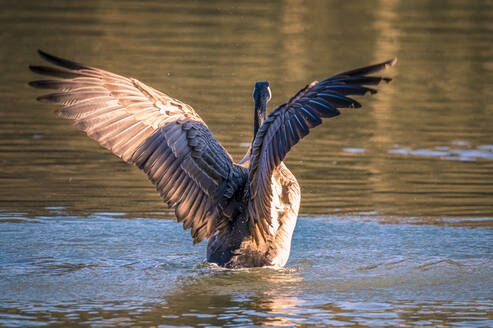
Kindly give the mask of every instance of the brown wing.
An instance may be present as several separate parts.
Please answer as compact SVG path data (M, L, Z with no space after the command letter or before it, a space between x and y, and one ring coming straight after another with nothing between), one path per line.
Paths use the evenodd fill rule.
M266 240L269 234L270 216L270 205L272 200L271 177L273 172L285 157L287 153L299 140L307 135L310 129L322 123L321 119L336 116L340 114L337 108L354 107L362 107L357 101L347 97L349 95L362 95L369 92L373 94L377 91L365 85L376 85L383 81L390 82L390 78L375 77L368 74L380 71L395 64L398 60L394 59L378 64L353 70L330 77L320 82L316 81L308 85L286 103L278 107L270 113L259 130L253 143L250 161L249 184L250 195L248 207L250 221L250 230L257 242L262 239Z
M246 182L246 174L244 170L233 164L231 157L213 136L205 124L191 107L156 90L134 79L121 76L95 68L59 58L39 51L40 55L48 61L63 68L40 66L30 66L31 70L37 73L62 78L57 80L43 80L30 82L31 87L60 90L58 92L38 97L38 101L58 103L64 106L55 112L61 117L75 120L74 125L125 161L136 165L145 171L165 202L175 210L178 221L182 221L185 229L192 228L191 233L196 243L227 224L231 216L227 209L234 200L237 189L243 188L242 183Z

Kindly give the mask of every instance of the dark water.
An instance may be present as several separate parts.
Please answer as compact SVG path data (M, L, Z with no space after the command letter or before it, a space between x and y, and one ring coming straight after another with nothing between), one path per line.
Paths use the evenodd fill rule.
M118 1L1 1L0 17L0 326L253 326L493 326L493 4L489 1L314 1L288 0L234 4L227 1ZM41 63L34 52L37 48L138 79L193 106L236 160L241 158L252 136L252 87L256 80L269 80L273 93L271 108L283 102L310 81L322 79L334 73L398 56L400 62L387 73L395 81L379 87L379 94L358 99L364 108L345 110L341 116L327 121L289 153L286 162L302 186L301 218L295 232L291 259L283 270L224 271L204 264L205 244L192 246L189 234L176 224L143 173L125 164L52 113L53 107L34 102L39 92L27 87L26 82L35 78L26 65Z

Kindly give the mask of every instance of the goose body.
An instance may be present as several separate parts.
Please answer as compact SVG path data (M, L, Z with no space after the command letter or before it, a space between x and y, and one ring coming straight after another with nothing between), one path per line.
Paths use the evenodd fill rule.
M272 95L268 82L256 82L254 92L254 138L244 158L237 164L214 137L200 116L188 105L154 89L137 80L53 56L39 50L41 57L57 66L29 66L33 72L56 77L60 79L31 81L30 85L37 88L58 90L57 92L38 97L39 101L56 103L63 106L56 111L58 116L74 120L74 125L125 161L138 167L146 173L169 208L174 208L178 222L183 222L184 229L190 229L195 244L208 238L207 261L230 268L266 266L283 267L288 260L291 246L291 239L296 223L301 198L299 183L283 162L288 151L315 126L321 124L322 119L339 115L338 108L361 107L359 103L347 96L377 92L369 86L391 79L370 75L396 63L396 59L335 75L320 82L315 81L305 87L287 102L266 114L266 106Z
M271 183L272 187L271 216L272 224L269 228L269 240L258 245L252 237L249 228L249 218L246 212L239 213L233 222L231 229L224 229L215 232L209 240L207 250L207 260L218 265L232 268L269 266L280 267L284 266L288 259L290 253L291 239L296 224L300 201L300 188L296 179L282 161L272 174ZM245 201L244 206L248 206Z

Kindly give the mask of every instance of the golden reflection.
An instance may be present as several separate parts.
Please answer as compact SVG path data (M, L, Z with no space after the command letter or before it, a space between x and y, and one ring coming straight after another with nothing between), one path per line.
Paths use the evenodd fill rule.
M276 326L298 326L303 320L299 318L299 310L298 308L304 301L296 296L296 295L302 292L295 287L297 286L301 286L303 281L302 277L294 273L295 272L288 269L287 272L275 272L274 274L265 276L263 280L267 285L274 286L281 284L291 286L287 291L269 288L264 291L259 293L259 298L263 300L258 302L259 310L268 315L268 321L263 323L263 325Z
M392 199L394 194L385 193L385 191L399 189L404 187L400 180L388 179L388 171L393 169L389 166L385 153L392 147L395 142L392 130L392 119L399 99L398 94L392 92L392 88L384 88L374 100L373 121L377 132L371 136L369 144L373 151L380 153L380 156L372 156L369 169L372 174L370 178L372 185L372 191L371 196L374 209L379 212L385 210L384 205L380 208L381 204L387 204L396 200ZM400 53L400 39L401 33L400 29L399 14L400 1L392 0L380 0L376 2L375 11L374 28L376 32L376 38L374 50L374 61L384 60L390 57L398 57ZM401 64L399 62L393 68L391 75L394 76L398 75Z
M282 52L284 59L284 64L283 71L286 79L298 82L305 81L308 83L307 78L308 75L306 69L305 61L310 59L307 53L308 49L306 43L306 37L305 33L307 21L307 6L303 0L286 0L282 2L281 15L282 22L281 27Z
M234 271L213 268L211 274L204 277L196 276L184 278L181 285L177 287L176 291L164 297L166 305L155 308L146 315L150 321L154 321L158 318L165 318L168 324L193 325L203 321L209 324L221 326L232 323L237 319L244 320L244 324L253 325L286 326L299 326L304 319L300 316L299 307L303 302L297 295L303 292L299 289L303 284L303 280L300 274L293 270L287 268L278 270L263 268L243 270ZM201 313L213 313L215 317L207 316L201 320Z
M34 103L37 91L26 88L25 83L34 77L25 67L36 62L35 49L40 48L121 74L132 76L195 107L221 143L239 160L252 136L251 94L253 82L261 79L270 80L273 87L273 104L280 104L309 82L359 63L363 65L397 55L400 62L387 73L395 80L373 97L358 98L364 108L344 111L340 117L327 120L288 154L287 161L303 187L302 216L366 213L398 217L493 216L491 186L493 165L490 157L458 161L436 157L409 156L387 153L395 146L431 150L437 147L452 147L454 141L468 141L470 151L492 144L492 76L491 44L487 42L493 27L490 21L493 9L484 2L452 1L445 4L394 0L330 2L320 1L287 0L251 4L228 2L126 2L118 3L94 2L25 1L25 5L9 6L2 15L4 31L0 57L4 59L4 81L0 83L0 92L3 96L0 149L2 170L0 194L4 211L29 216L55 215L49 207L58 207L61 215L90 215L96 211L127 213L129 217L161 216L161 212L168 212L143 173L125 164L73 129L70 124L53 116L51 107ZM344 151L347 146L365 150L359 153Z

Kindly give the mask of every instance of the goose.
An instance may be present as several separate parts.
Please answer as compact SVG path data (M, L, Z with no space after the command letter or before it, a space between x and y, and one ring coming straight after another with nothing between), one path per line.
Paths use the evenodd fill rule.
M60 117L73 120L75 126L126 162L134 165L145 172L168 207L174 209L177 221L182 222L185 230L190 229L194 244L208 238L207 261L226 268L264 267L281 267L285 265L290 253L292 236L297 220L301 196L299 183L283 161L289 150L313 128L322 123L322 119L340 115L339 108L361 107L360 103L347 96L377 93L373 87L382 81L390 83L391 78L371 75L397 63L396 58L377 64L347 71L307 85L286 102L267 114L265 109L272 96L268 81L256 81L253 92L254 106L254 138L243 159L238 164L214 137L205 123L192 107L137 80L54 56L38 49L39 56L55 66L29 66L32 72L57 78L53 79L30 81L29 86L57 91L37 97L37 101L63 105L54 112Z

